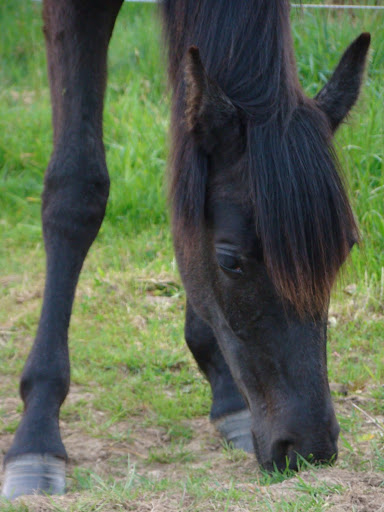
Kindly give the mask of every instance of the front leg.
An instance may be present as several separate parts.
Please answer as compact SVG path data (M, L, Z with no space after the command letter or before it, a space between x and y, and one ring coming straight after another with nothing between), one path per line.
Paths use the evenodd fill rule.
M224 439L238 449L242 449L248 452L253 452L253 445L251 433L251 415L245 402L238 390L228 366L223 356L213 332L209 325L196 314L189 302L187 301L185 329L185 339L200 369L210 384L212 395L212 404L210 414L210 420Z
M9 498L34 492L63 493L65 486L65 463L67 456L59 431L59 410L69 390L70 368L67 336L75 290L84 259L97 234L104 217L109 190L109 178L106 165L102 137L102 115L106 76L107 51L114 24L123 0L44 0L43 14L53 114L54 149L45 177L42 207L42 218L46 257L46 279L42 311L36 338L21 377L20 391L24 404L24 413L11 447L5 458L5 479L2 494Z

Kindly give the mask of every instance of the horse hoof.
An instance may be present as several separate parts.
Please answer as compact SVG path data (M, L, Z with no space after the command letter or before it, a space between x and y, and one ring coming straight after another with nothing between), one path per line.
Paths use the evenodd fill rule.
M64 460L50 455L26 454L14 458L7 462L5 468L5 475L2 492L3 497L11 500L23 495L40 494L63 494L65 491L65 466L66 464Z
M251 415L249 410L243 410L220 418L213 423L215 427L224 439L235 448L249 453L253 453L254 449L251 430L251 423L252 425Z

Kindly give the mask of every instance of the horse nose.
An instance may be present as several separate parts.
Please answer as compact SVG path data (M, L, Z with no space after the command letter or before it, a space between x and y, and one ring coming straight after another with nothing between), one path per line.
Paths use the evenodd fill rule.
M271 457L265 466L266 469L271 470L276 469L283 472L285 469L298 470L301 460L306 460L313 464L331 464L335 462L338 454L337 441L331 439L323 440L319 443L317 439L314 443L303 442L300 440L295 441L289 437L287 438L283 437L273 442L271 449Z
M292 470L296 470L301 466L300 461L306 460L313 464L332 464L336 461L338 453L337 441L340 428L334 416L323 429L315 428L310 429L306 428L304 432L298 433L296 429L294 434L287 433L279 436L271 441L270 451L270 455L266 463L262 465L269 471L276 469L282 471L288 468Z

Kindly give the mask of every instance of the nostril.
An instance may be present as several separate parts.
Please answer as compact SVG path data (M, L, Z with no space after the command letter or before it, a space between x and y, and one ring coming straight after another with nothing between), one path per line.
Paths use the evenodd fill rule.
M296 458L294 451L294 439L279 439L273 443L272 448L272 460L274 464L279 470L283 470L291 466L292 462L292 458Z

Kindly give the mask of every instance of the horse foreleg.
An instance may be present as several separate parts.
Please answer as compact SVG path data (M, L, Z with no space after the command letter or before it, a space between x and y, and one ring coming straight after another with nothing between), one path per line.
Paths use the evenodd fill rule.
M115 20L123 0L44 0L43 14L53 114L54 148L45 177L42 207L42 218L46 257L46 280L42 310L36 338L21 377L20 390L24 405L24 413L10 449L5 458L5 477L3 493L8 499L35 492L64 493L66 451L62 442L59 427L59 411L69 389L70 370L67 335L75 290L84 259L98 232L104 216L109 190L109 180L102 139L102 116L106 74L107 51Z
M212 329L196 313L187 301L185 329L185 336L187 344L200 368L210 384L212 393L212 404L210 414L210 419L225 440L232 443L234 447L253 453L253 445L251 433L251 416L244 400L240 394L232 376L229 368L222 354Z

